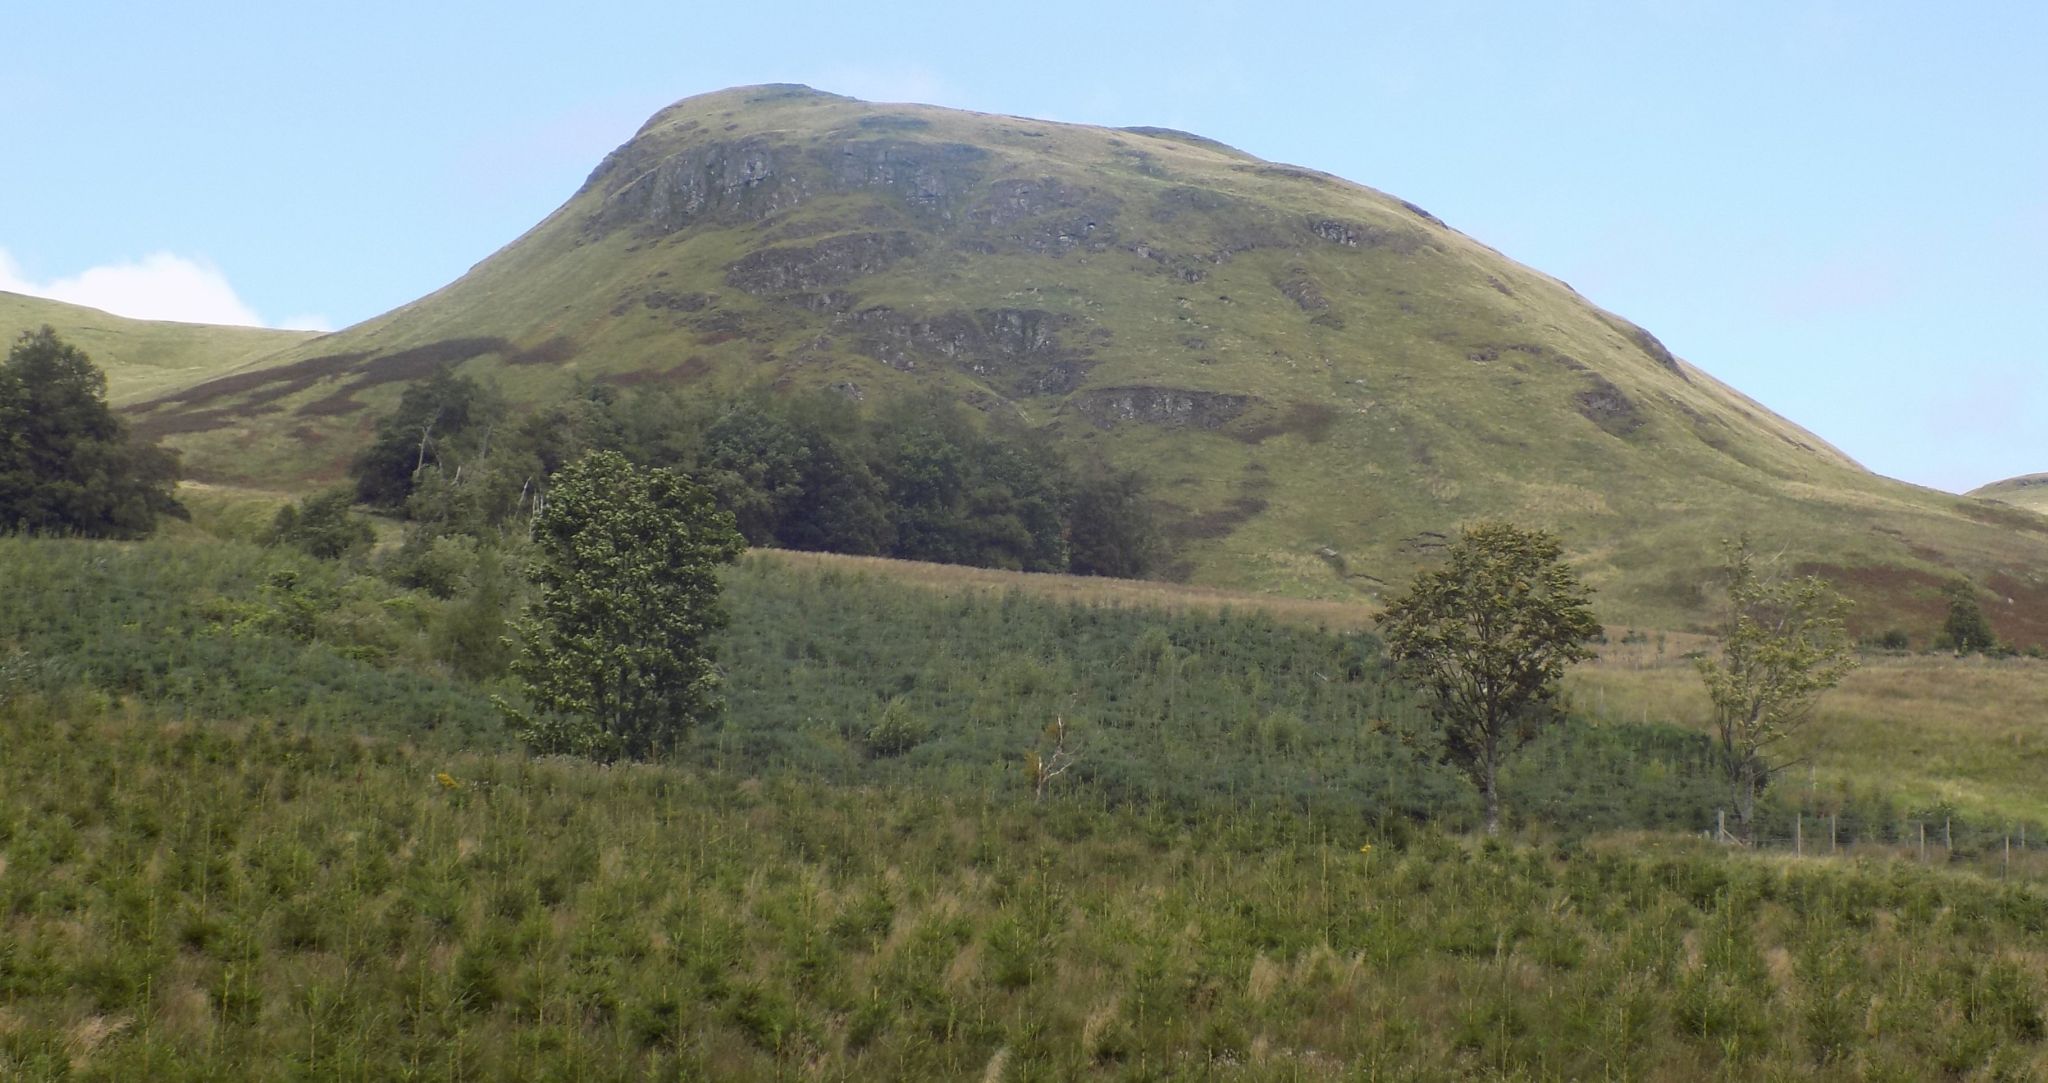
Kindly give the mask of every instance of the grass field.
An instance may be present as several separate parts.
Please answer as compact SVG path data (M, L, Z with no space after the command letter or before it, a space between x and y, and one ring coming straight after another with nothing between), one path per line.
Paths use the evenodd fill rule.
M12 711L1 777L0 1073L15 1079L1076 1079L2029 1079L2048 1071L2043 1018L2048 898L2039 885L1897 862L1750 859L1692 843L1628 835L1577 847L1479 844L1426 829L1376 833L1353 823L1244 811L1103 810L1069 793L1035 805L1024 788L977 798L936 796L913 787L846 787L664 767L604 768L296 732L284 726L25 716Z
M1875 657L1827 701L1810 734L1814 790L1782 786L1774 809L1952 809L1975 839L1922 865L1912 846L1862 842L1840 859L1743 854L1699 840L1719 791L1699 741L1693 636L1611 628L1602 659L1573 673L1574 721L1510 764L1511 842L1479 843L1467 787L1398 738L1420 715L1378 665L1364 608L1144 584L763 551L728 576L727 720L696 735L672 765L604 767L518 755L486 698L505 684L458 679L442 660L443 628L461 603L397 589L356 570L247 544L273 504L235 490L190 490L194 521L144 544L0 538L0 728L0 1079L640 1079L2034 1079L2048 1072L2048 864L2038 795L2042 663ZM1056 714L1080 733L1081 765L1037 801L1020 761ZM2003 816L2034 822L2035 843L2008 863L1991 844ZM875 743L885 719L903 722L908 743Z

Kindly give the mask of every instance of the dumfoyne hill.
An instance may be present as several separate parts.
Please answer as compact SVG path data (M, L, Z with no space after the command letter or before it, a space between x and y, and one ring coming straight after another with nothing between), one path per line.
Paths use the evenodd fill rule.
M1557 529L1595 585L1608 620L1683 626L1710 614L1718 542L1744 531L1791 566L1828 573L1865 602L1861 622L1876 627L1938 620L1941 583L1962 573L2014 601L1995 616L2008 637L2048 639L2048 519L1875 477L1809 433L1672 355L1652 335L1456 231L1418 206L1317 171L1267 162L1209 140L1165 129L1086 127L920 106L871 104L798 87L769 85L700 95L663 110L601 163L564 207L447 288L384 316L154 399L135 414L139 429L174 436L203 478L288 486L335 476L407 382L448 364L495 380L514 400L548 401L580 380L674 384L710 396L756 385L832 389L865 403L936 387L984 410L1008 412L1150 475L1179 544L1180 571L1199 582L1324 597L1374 598L1404 582L1461 523L1489 515Z

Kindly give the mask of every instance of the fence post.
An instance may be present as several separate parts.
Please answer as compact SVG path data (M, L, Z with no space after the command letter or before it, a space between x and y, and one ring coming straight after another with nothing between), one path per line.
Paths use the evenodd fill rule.
M1837 852L1837 813L1830 813L1830 829L1829 833L1830 843L1830 853L1833 854Z
M1796 814L1795 819L1795 856L1803 856L1803 811Z
M2003 862L2002 877L2009 877L2011 852L2011 836L2009 832L2004 839L2004 855Z
M1952 858L1952 818L1945 817L1943 834L1945 851L1949 851Z
M1920 860L1923 864L1927 861L1926 850L1926 826L1923 821L1918 825L1919 831L1919 856Z

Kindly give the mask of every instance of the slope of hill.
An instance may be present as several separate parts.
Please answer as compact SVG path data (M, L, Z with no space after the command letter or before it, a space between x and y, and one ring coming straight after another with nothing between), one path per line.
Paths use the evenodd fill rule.
M2036 473L2017 477L1989 484L1971 491L1968 495L1992 500L2048 515L2048 473Z
M1607 619L1683 627L1703 618L1717 542L1745 530L1795 564L1830 574L1867 601L1866 622L1938 620L1940 583L1963 572L2017 600L2001 631L2021 641L2048 639L2048 523L2000 507L1876 478L1810 434L1672 355L1653 336L1394 197L1167 129L1103 129L908 105L874 105L798 87L751 87L688 99L661 112L602 163L563 208L446 288L389 314L285 352L277 364L161 395L136 412L143 432L174 436L204 479L286 485L335 476L406 382L449 363L492 378L516 401L557 397L577 379L682 385L709 396L751 386L828 387L869 402L932 386L1048 428L1067 444L1146 471L1178 535L1182 573L1199 583L1316 597L1370 600L1407 578L1462 520L1498 515L1558 529L1597 586Z
M22 333L49 324L67 341L83 349L108 376L108 400L119 405L154 398L263 360L318 337L317 332L127 319L88 307L0 291L0 340L10 343Z

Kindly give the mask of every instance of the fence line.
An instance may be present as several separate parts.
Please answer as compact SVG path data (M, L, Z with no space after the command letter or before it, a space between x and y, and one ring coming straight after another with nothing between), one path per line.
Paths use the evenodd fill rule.
M1877 823L1855 817L1845 824L1839 813L1824 814L1797 812L1779 822L1753 828L1746 839L1731 825L1727 809L1716 811L1714 826L1702 834L1723 844L1758 851L1787 851L1796 856L1834 856L1859 848L1880 847L1895 851L1902 847L1921 864L1946 864L1958 861L1990 861L2009 873L2014 860L2048 852L2039 829L2030 834L2024 821L1990 827L1958 822L1954 816L1908 817Z

